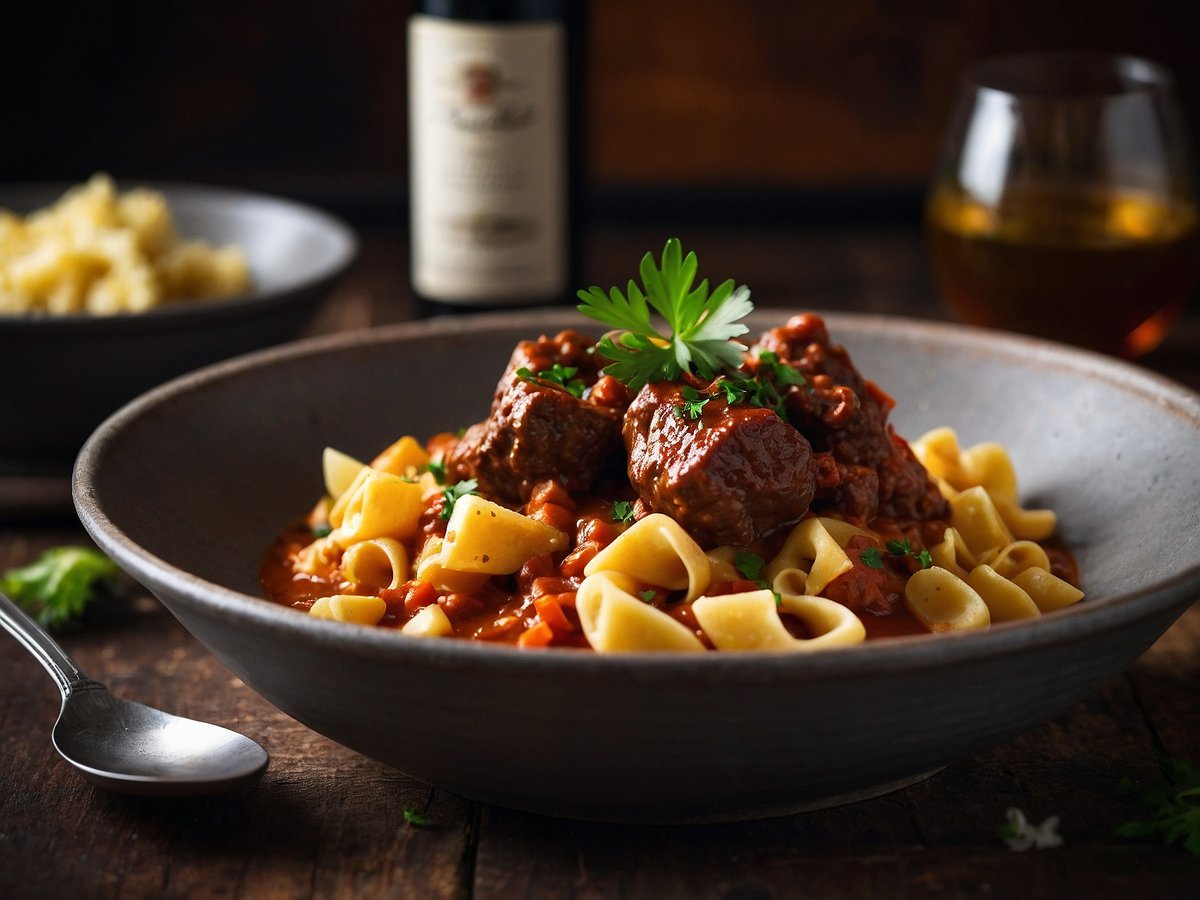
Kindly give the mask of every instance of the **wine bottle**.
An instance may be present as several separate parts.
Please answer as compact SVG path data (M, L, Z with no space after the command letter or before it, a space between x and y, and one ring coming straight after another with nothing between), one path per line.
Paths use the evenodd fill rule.
M586 4L577 0L421 0L410 20L408 33L411 266L411 284L422 314L532 306L570 301L576 288L579 252L578 224L583 164L581 159L583 39Z

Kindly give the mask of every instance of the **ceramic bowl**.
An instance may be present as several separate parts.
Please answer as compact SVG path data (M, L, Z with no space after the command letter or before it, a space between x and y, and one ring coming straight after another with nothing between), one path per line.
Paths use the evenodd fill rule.
M332 284L354 259L358 242L349 227L324 212L286 200L231 189L150 183L144 185L164 193L181 237L242 246L246 254L253 283L253 292L234 298L169 305L143 313L108 316L0 315L0 471L61 469L65 474L82 443L102 420L131 398L173 377L209 363L298 337L315 315ZM26 212L56 201L66 185L0 187L0 207Z
M303 514L321 491L321 451L328 443L365 458L403 433L423 435L480 420L514 342L581 321L577 316L544 314L429 322L319 339L251 355L186 376L131 403L104 424L81 451L72 484L78 514L98 545L152 592L229 668L274 705L318 732L425 781L480 801L562 816L626 822L699 822L769 816L870 796L904 785L1048 720L1112 678L1150 646L1200 593L1200 396L1131 365L1036 340L939 324L828 314L827 323L864 372L898 398L892 421L909 438L939 424L956 427L964 444L1000 440L1014 457L1026 503L1051 506L1082 567L1085 602L1036 621L999 625L984 633L901 638L805 655L594 655L584 651L528 651L463 641L411 639L397 633L319 620L259 598L259 558L284 525ZM784 312L755 313L755 328L779 324Z

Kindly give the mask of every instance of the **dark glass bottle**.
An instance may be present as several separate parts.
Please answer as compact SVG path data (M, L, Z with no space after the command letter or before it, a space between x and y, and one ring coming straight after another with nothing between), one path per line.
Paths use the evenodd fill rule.
M582 193L583 62L586 4L575 0L422 0L410 21L408 39L411 264L410 281L422 315L566 303L572 300L578 284L580 202Z

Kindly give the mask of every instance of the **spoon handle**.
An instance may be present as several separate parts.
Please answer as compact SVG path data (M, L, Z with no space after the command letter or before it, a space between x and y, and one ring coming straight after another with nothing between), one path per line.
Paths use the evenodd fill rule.
M76 688L91 681L53 638L27 614L5 595L0 592L0 626L6 630L31 653L54 679L65 699Z

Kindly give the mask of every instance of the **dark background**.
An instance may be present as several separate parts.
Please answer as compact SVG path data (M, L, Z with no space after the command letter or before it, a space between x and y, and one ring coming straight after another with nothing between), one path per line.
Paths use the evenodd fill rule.
M1196 3L1030 0L799 0L592 0L588 25L586 154L591 216L604 220L731 216L796 224L918 222L921 198L961 70L975 58L1008 51L1092 49L1145 55L1172 68L1193 131L1200 122L1200 14ZM191 2L153 4L95 3L7 10L0 65L5 95L0 181L80 180L101 169L121 178L188 180L259 189L321 203L355 220L403 221L406 214L405 23L412 4L370 0L343 2Z

